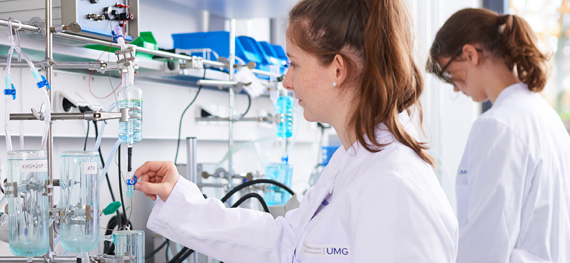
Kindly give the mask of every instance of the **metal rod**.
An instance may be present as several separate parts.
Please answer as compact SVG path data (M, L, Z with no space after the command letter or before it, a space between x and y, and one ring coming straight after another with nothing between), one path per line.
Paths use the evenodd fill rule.
M270 72L257 69L251 69L252 73L258 74L261 75L269 76L280 77L283 75L279 74L275 74Z
M197 168L197 158L196 154L197 146L197 141L196 137L187 137L186 139L187 157L187 166L186 164L188 178L190 181L196 184L198 183Z
M28 258L24 257L7 256L3 256L1 257L0 258L0 262L28 262ZM59 262L77 262L77 257L71 256L55 256L52 262L56 263ZM32 262L48 262L45 258L41 257L34 257L33 259L32 257Z
M221 187L219 188L225 187L229 184L225 183L198 183L197 185L200 187Z
M233 159L234 137L233 139L234 131L234 125L233 118L234 120L235 100L235 91L231 85L229 91L229 113L228 115L230 119L229 123L228 150L228 185L229 189L233 189L233 182L232 178L233 170ZM229 67L229 80L234 82L234 73L235 51L235 44L236 38L235 33L235 19L231 18L230 21L230 28ZM228 202L232 203L231 198Z
M52 113L51 116L52 121L57 120L92 120L96 121L116 119L121 119L121 121L126 121L122 119L124 116L128 116L128 111L122 110L119 112L110 112L94 111L90 111L82 113ZM36 116L35 114L29 113L11 113L10 116L10 120L43 120L43 117L40 115Z
M90 62L58 62L54 65L51 66L57 69L77 69L98 70L121 70L123 67L119 64L115 62L92 61ZM11 65L12 68L27 68L30 66L25 62L12 62ZM45 61L41 61L39 62L34 62L34 65L39 68L47 68L49 64ZM0 63L0 67L6 67L7 63L4 62Z
M52 33L50 29L52 26L53 21L52 18L52 11L53 6L52 0L45 0L45 13L46 35L46 50L45 58L49 66L53 58L53 37ZM48 175L48 179L50 182L53 181L53 128L51 122L48 125L47 155ZM46 67L46 79L52 88L53 86L52 77L53 69L50 67ZM52 227L50 227L49 239L50 245L50 251L54 251L54 241L55 235L54 231ZM53 196L50 195L48 198L49 208L53 207ZM47 91L50 102L52 101L51 89L48 89ZM46 110L52 112L51 108ZM49 104L53 107L52 103Z
M235 81L214 80L209 80L201 79L197 82L198 85L207 86L221 86L225 87L232 86L237 86L239 83Z
M243 117L236 119L232 120L235 121L245 121L262 122L276 123L276 118L272 116L261 116L257 117ZM197 121L229 121L230 119L226 117L198 117L194 119Z
M22 30L36 32L41 32L41 28L36 26L28 25L22 23L14 22L13 20L12 24L12 28L15 30ZM2 19L0 19L0 26L8 26L8 20Z
M53 33L55 36L70 39L96 44L118 48L122 48L118 44L102 40L88 38L86 37L64 33L55 32L57 33ZM137 47L137 52L153 55L170 59L193 60L193 57L184 55L171 53L157 50L153 50L141 47ZM215 67L225 67L226 65L222 62L213 61L207 60L202 60L202 64Z

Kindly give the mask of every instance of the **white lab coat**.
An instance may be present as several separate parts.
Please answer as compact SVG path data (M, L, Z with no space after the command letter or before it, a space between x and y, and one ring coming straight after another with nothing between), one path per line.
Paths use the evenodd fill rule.
M342 146L337 150L317 183L307 191L298 208L288 212L285 217L274 218L269 214L248 209L227 208L217 199L204 199L196 185L180 177L167 202L157 201L147 224L148 228L176 242L225 262L269 263L286 262L398 262L421 263L428 262L439 263L454 262L456 258L458 230L457 221L449 204L431 168L409 148L394 140L392 134L381 124L376 132L381 143L393 142L380 152L372 153L367 151L357 143L347 151ZM399 118L409 132L415 133L406 113L402 113Z
M556 262L565 263L570 262L570 189L569 185L570 167L570 138L559 117L540 95L529 91L526 84L519 83L506 88L501 92L491 109L483 114L474 122L458 172L456 185L459 226L460 230L458 263Z

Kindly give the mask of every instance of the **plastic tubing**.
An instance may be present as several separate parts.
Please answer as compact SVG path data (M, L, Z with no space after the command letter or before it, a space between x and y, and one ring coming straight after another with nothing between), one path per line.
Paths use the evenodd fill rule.
M114 156L117 149L121 143L121 142L118 138L111 152L106 160L105 166L100 173L98 180L99 185L101 183L104 176L107 172L109 168L109 166L113 163L112 160Z
M47 141L47 137L49 130L49 125L51 121L51 103L49 99L48 90L47 86L44 88L42 87L40 88L44 102L45 107L43 113L44 120L45 124L44 131L42 137L41 148L39 149L45 149ZM32 73L37 83L44 81L41 77L37 69L33 67L32 72Z
M96 140L95 146L93 151L98 151L98 150L100 146L103 135L104 130L106 125L106 121L105 123L104 121L100 128L100 131ZM117 105L117 103L115 102L108 107L107 112L111 112Z
M11 101L12 99L10 95L6 95L5 98L5 126L4 124L5 131L5 135L7 151L12 151L12 146L10 128L9 121L10 123L10 107ZM11 78L9 74L8 73L5 77L6 90L11 88Z

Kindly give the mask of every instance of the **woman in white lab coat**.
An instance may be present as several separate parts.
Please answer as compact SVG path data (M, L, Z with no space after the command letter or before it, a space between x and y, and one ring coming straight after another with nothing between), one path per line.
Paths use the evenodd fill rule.
M460 229L458 263L527 262L570 262L570 141L568 133L556 112L549 106L540 94L547 81L546 66L547 57L537 48L535 34L523 19L515 15L500 15L484 9L465 9L453 14L438 32L431 48L428 70L454 86L454 90L463 92L477 102L489 100L493 103L492 108L480 116L473 124L457 176L456 187L458 216Z
M287 37L287 51L291 64L283 83L286 88L294 92L307 120L329 123L334 127L343 145L336 152L317 183L307 191L299 207L276 219L269 214L251 210L226 208L218 199L204 199L197 186L178 175L173 164L166 162L147 162L135 172L143 178L134 186L157 201L148 222L148 228L176 242L202 253L227 262L328 262L417 262L450 263L456 261L457 221L430 165L432 161L419 141L408 112L414 109L421 115L419 99L423 86L422 78L414 60L410 22L403 0L300 0L291 11Z

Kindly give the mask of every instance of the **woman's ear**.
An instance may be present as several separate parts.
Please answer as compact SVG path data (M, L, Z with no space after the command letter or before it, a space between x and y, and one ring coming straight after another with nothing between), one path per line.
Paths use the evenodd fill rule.
M475 66L479 64L481 61L481 55L478 50L474 45L469 44L465 44L462 49L462 52L464 57L466 61Z
M348 73L347 62L343 56L337 53L333 59L332 66L334 80L333 83L337 83L337 87L341 85L346 81Z

